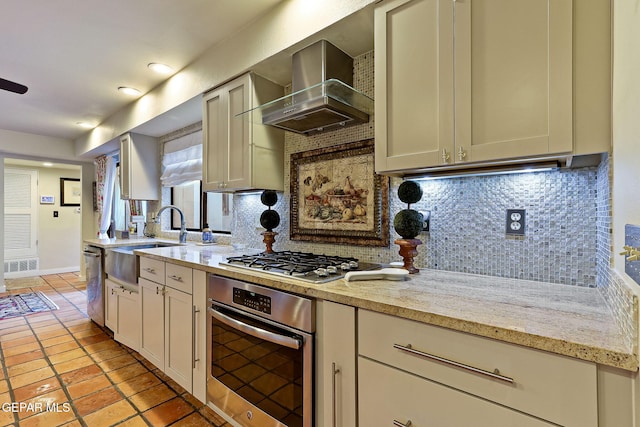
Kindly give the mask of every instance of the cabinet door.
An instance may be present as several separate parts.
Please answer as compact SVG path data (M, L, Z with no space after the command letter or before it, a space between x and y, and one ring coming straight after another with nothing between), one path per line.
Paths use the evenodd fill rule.
M515 427L539 427L555 425L507 408L405 372L378 363L365 358L359 357L359 426L403 426L422 427L432 426L447 427L470 426Z
M159 145L155 138L139 134L127 133L120 138L120 173L121 195L121 199L150 200L158 200L159 196L159 165L160 161L159 152Z
M106 279L105 283L106 287L105 298L105 326L114 332L117 332L117 318L118 296L117 292L119 288L115 283L108 279Z
M131 187L131 177L130 173L131 169L131 138L128 133L120 138L120 162L119 175L121 194L121 199L130 199L131 197L130 191Z
M217 191L221 190L224 184L226 174L225 169L227 153L226 137L227 133L225 117L228 103L224 87L205 94L203 101L203 191Z
M159 284L154 283L144 278L139 278L141 327L140 336L140 354L160 369L164 370L164 286Z
M452 161L453 133L453 2L449 0L394 0L381 3L375 10L375 98L376 102L375 145L376 172L394 171L446 164Z
M139 313L139 293L121 288L117 293L118 298L117 309L117 332L114 330L114 339L134 350L139 351L140 322Z
M172 288L166 287L165 298L165 317L164 321L165 337L165 373L188 391L192 392L193 348L193 311L192 296Z
M207 368L206 357L206 344L207 340L206 335L207 311L207 272L199 270L193 270L193 302L194 310L193 335L195 339L193 344L195 368L193 370L193 389L192 394L203 403L207 402L206 391Z
M356 335L355 308L326 301L318 301L316 307L316 397L317 401L316 426L349 427L356 425Z
M225 85L228 101L228 105L226 121L228 128L227 151L228 155L226 167L225 188L230 190L247 188L251 188L251 174L252 154L251 127L250 120L235 116L250 109L252 85L250 74L245 75Z
M572 151L572 0L470 0L455 3L455 162L480 161Z

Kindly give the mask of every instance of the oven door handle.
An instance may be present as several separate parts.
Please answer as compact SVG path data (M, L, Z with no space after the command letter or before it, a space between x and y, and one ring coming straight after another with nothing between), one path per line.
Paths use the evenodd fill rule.
M302 343L300 339L278 334L247 324L231 317L212 308L208 308L209 313L217 320L231 327L258 338L280 345L297 350L302 347Z

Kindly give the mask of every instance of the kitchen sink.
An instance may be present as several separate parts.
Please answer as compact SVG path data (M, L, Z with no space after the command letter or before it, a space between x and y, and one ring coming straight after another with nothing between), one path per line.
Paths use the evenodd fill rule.
M111 248L106 251L105 264L105 271L108 277L115 278L126 283L137 285L137 280L139 273L139 257L135 255L133 250L175 246L184 246L179 243L156 242L147 244L126 246Z

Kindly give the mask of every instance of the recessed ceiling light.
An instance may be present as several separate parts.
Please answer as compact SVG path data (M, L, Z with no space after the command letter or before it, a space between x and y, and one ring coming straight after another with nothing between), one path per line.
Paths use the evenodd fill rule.
M173 68L165 64L159 63L148 63L148 68L158 73L163 74L170 74L174 72Z
M42 165L46 167L52 167L53 165L53 163L49 162L43 162Z
M77 125L83 128L87 129L91 129L95 128L95 125L91 124L91 123L79 121L80 122L76 122Z
M119 91L128 95L134 96L138 96L141 95L141 92L137 89L129 87L121 86L117 88Z

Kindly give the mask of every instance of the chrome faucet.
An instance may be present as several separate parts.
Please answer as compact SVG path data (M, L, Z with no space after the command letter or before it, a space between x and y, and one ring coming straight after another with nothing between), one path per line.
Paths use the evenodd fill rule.
M156 216L153 220L156 224L160 222L160 216L163 211L167 209L174 209L178 212L180 216L181 226L179 237L179 243L186 243L186 239L187 235L185 218L183 212L177 207L173 205L167 205L162 207L157 211Z

